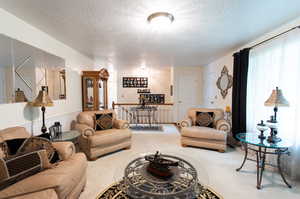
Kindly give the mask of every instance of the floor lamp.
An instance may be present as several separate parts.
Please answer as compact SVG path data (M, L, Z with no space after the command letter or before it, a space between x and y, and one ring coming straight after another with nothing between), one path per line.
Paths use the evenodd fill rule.
M48 95L48 87L46 86L42 86L42 88L39 92L38 96L36 98L31 104L31 106L36 107L41 107L42 115L42 122L43 122L41 130L44 135L47 131L47 128L45 124L45 115L46 107L50 107L53 106L53 102Z

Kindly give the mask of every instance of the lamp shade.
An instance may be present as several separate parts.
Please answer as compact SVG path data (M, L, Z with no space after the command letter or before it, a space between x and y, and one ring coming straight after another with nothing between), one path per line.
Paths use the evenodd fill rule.
M48 90L46 86L42 86L42 90L40 90L38 95L36 99L31 103L29 103L33 106L38 107L44 107L53 106L53 102L48 95Z
M282 93L282 90L278 89L278 87L276 87L276 90L273 90L270 97L267 100L264 104L266 106L278 106L276 107L285 106L289 106L289 102L285 99Z

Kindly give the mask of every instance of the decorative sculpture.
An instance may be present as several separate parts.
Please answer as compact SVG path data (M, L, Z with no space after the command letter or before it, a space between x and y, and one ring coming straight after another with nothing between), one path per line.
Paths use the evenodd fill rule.
M170 168L171 166L176 167L178 167L179 163L171 160L166 159L161 157L161 155L158 150L156 153L157 154L145 156L145 160L149 161L150 162L147 168L147 171L154 176L159 178L166 179L171 178L173 175L173 173L171 169Z

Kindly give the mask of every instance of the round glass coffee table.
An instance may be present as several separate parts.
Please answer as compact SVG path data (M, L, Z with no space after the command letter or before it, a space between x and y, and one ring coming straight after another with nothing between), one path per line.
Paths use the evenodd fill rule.
M180 153L173 154L170 152L162 152L160 157L180 163L178 167L171 167L173 175L170 179L161 179L154 176L147 172L147 167L150 163L145 158L146 155L151 155L154 153L135 154L131 160L125 163L123 167L118 168L115 174L114 180L119 183L121 182L122 191L127 194L130 198L151 199L157 199L162 198L169 199L173 198L188 199L197 199L206 189L205 187L208 183L208 175L204 168L202 167L200 162Z

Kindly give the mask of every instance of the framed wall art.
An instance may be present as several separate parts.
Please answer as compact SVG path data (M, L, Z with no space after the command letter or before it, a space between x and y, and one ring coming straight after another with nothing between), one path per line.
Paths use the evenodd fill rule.
M148 77L123 77L123 88L147 88L148 86Z
M141 99L144 98L147 105L148 104L164 104L165 102L165 94L150 94L146 93L148 94L140 94L140 102L141 104Z

